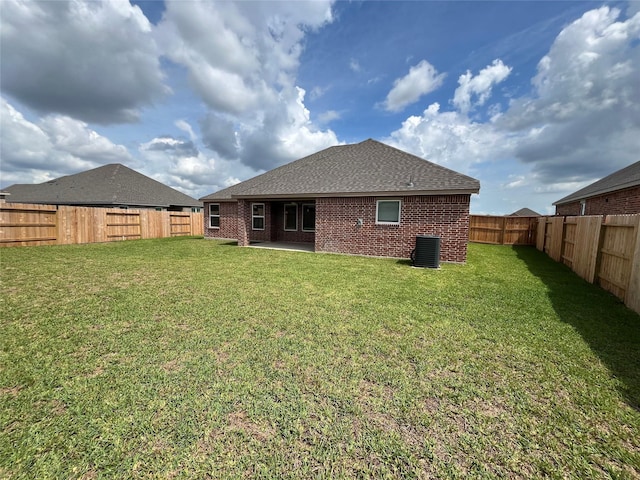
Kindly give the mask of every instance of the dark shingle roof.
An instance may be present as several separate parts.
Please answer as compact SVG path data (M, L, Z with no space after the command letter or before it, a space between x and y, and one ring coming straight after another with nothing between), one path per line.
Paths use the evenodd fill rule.
M438 165L374 140L370 139L357 144L331 147L267 172L251 179L202 198L203 201L218 200L229 200L235 198L276 197L305 197L383 195L466 193L479 193L480 184L478 180Z
M191 197L120 164L110 164L76 174L62 177L39 184L16 184L4 189L11 195L6 199L16 203L37 203L61 205L118 205L156 207L167 207L171 206L186 207L200 207L201 203Z
M540 216L540 214L530 209L525 207L512 213L507 216L518 216L522 217L531 216Z
M633 187L640 185L640 160L599 180L559 200L553 203L553 205L558 205L578 201L591 197L608 193L615 191Z

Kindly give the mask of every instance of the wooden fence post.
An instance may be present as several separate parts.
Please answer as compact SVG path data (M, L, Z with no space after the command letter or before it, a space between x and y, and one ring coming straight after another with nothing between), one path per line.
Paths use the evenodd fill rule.
M639 217L635 230L635 248L633 249L631 271L629 282L625 297L625 305L640 314L640 219Z
M545 238L546 232L547 217L538 217L538 224L536 234L536 248L540 251L544 251Z

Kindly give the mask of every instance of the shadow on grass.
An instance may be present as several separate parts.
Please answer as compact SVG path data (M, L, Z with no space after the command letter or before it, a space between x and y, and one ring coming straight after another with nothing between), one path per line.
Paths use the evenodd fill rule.
M222 246L238 246L238 242L235 240L221 240L213 238L204 238L205 241L211 241L216 242L217 245ZM204 237L200 237L201 240Z
M400 265L412 266L412 261L408 259L399 259L395 262Z
M628 308L618 299L604 290L581 279L566 266L553 260L533 247L518 246L513 247L519 257L527 266L530 272L540 279L548 289L548 295L559 318L574 327L588 344L592 350L609 369L612 375L621 382L621 392L629 406L640 412L640 316Z

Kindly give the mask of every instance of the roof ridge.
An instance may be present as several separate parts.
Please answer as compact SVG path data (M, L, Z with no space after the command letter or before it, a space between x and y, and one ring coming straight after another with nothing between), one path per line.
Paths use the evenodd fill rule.
M373 195L377 194L388 195L429 195L440 192L478 193L480 185L478 180L471 177L407 152L373 139L368 139L358 143L333 146L281 166L240 183L201 198L202 201L228 201L237 198L252 198L273 196L292 197L303 195L324 196L346 195L350 196L358 194Z

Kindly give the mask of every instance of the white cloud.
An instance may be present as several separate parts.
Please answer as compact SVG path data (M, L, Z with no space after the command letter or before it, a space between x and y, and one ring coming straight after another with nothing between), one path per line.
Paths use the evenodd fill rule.
M505 80L509 75L512 69L504 64L501 60L496 59L492 64L484 68L474 77L469 70L458 78L459 85L454 94L453 103L456 108L464 113L469 112L473 107L483 105L490 96L493 86ZM475 102L472 102L472 97L476 98Z
M621 11L606 6L585 13L582 17L566 27L555 40L548 53L539 61L537 74L532 81L534 92L531 96L514 100L506 113L495 123L522 136L515 154L520 160L534 165L534 170L545 182L556 183L576 176L580 179L604 176L637 160L640 141L640 12L626 20L618 20Z
M179 119L174 122L174 123L176 127L185 132L188 134L191 141L195 141L197 138L197 136L194 131L190 124L185 120L183 119Z
M317 28L332 20L330 2L307 2L303 3L269 2L256 3L234 2L178 2L168 4L164 19L158 28L156 36L170 59L187 67L192 86L211 108L219 112L237 115L250 115L265 102L273 102L279 88L292 86L295 71L298 66L301 44L307 28Z
M527 181L525 176L521 175L509 175L508 178L509 181L503 184L502 187L505 189L511 189L521 187L527 184Z
M386 141L400 148L437 163L462 172L470 172L475 164L492 162L506 159L512 155L514 144L510 138L490 124L472 121L465 115L458 112L450 111L440 112L440 105L436 103L428 107L421 116L411 116L404 121L400 129L394 131Z
M331 87L324 87L316 86L312 88L312 89L309 96L311 100L314 100L319 98L323 96L330 88Z
M238 178L234 177L228 177L228 178L224 180L224 185L225 187L229 187L234 185L240 183L240 181Z
M269 110L265 111L264 117L254 124L244 123L236 134L239 147L239 157L244 164L258 170L267 170L273 167L340 143L332 130L320 130L315 127L310 120L310 114L304 105L305 91L298 87L283 90L279 96L279 100Z
M353 59L350 60L349 67L352 71L357 73L361 71L361 67L358 61L357 60L352 58Z
M39 2L18 0L3 0L0 18L0 40L2 63L0 74L3 91L28 106L43 113L61 113L75 118L99 123L130 122L137 120L140 108L152 104L170 90L164 85L159 62L159 52L151 34L151 26L139 8L126 2L78 1Z
M267 169L337 143L336 135L330 130L321 130L312 123L304 102L304 91L296 87L295 79L305 33L331 21L331 1L301 3L275 2L261 2L169 3L163 20L159 26L156 37L170 59L186 67L191 85L210 110L200 122L203 143L226 160L238 160L255 170ZM319 96L327 89L315 88L312 95Z
M468 73L460 77L460 85L451 102L457 111L440 111L439 105L433 104L420 115L407 118L399 129L391 133L388 141L401 148L440 164L471 175L478 171L483 188L504 192L521 203L528 198L549 204L618 169L637 161L640 145L640 12L625 20L619 20L620 12L607 6L587 12L562 30L553 43L548 53L540 60L537 73L532 80L533 90L532 95L513 99L504 113L494 106L485 107L492 118L487 122L469 119L469 111L485 104L493 87L509 75L509 69L498 61L486 67L475 77ZM482 194L476 204L484 201Z
M396 112L400 111L408 105L414 103L422 96L435 90L441 86L446 75L444 74L438 74L437 70L426 60L422 60L421 62L410 68L409 73L405 76L394 81L394 86L388 94L384 104L384 108L389 111Z
M328 110L328 111L320 113L318 116L318 122L321 124L325 124L329 123L334 120L340 119L341 117L341 113L337 111L333 110Z
M35 181L44 181L110 163L130 163L133 159L125 147L113 143L90 128L83 122L59 115L52 115L45 117L37 123L30 122L2 97L0 117L0 155L3 165L3 184L21 182L26 174Z
M192 141L166 136L161 136L141 144L138 149L141 156L145 161L140 171L154 179L194 197L198 198L202 192L202 187L211 183L211 177L216 171L216 160L199 151Z

